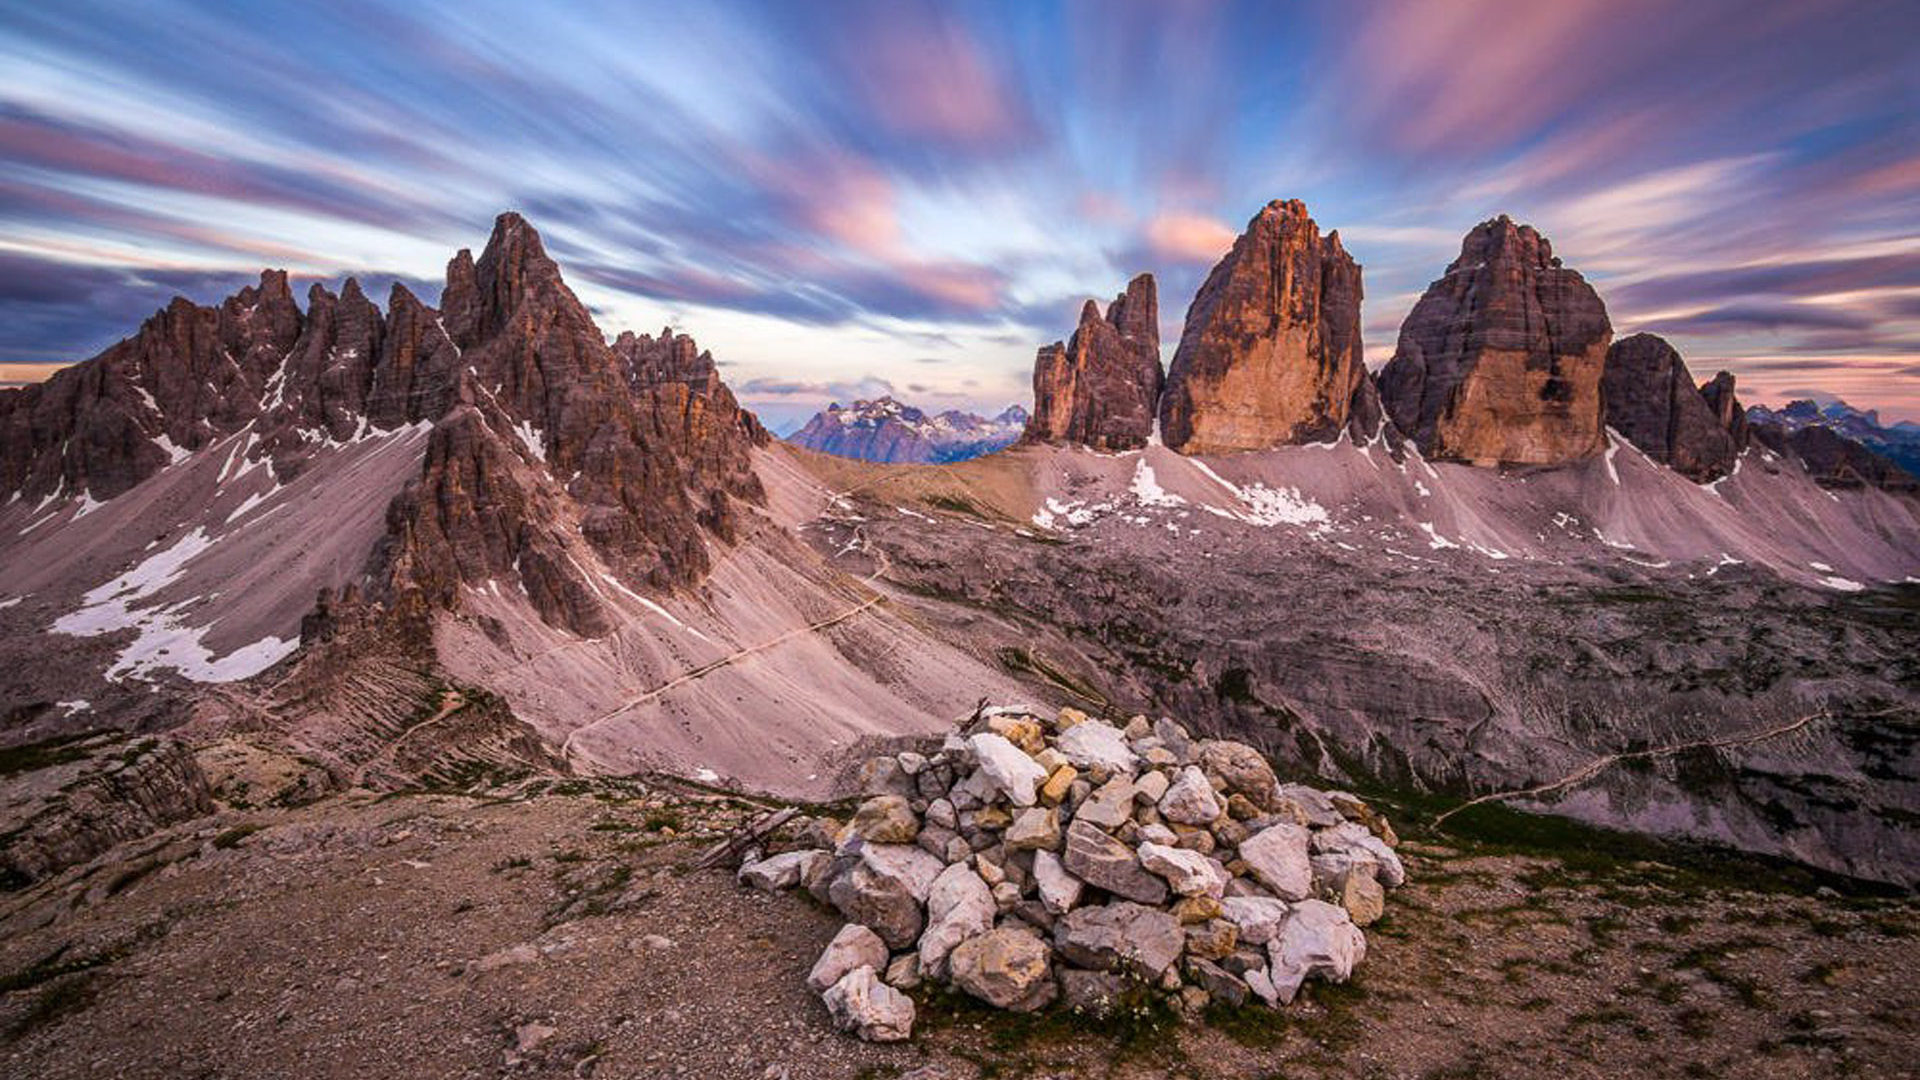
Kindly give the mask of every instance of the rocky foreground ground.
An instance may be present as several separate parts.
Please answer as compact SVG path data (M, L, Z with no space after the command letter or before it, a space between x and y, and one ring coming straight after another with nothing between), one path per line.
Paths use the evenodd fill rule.
M1214 1009L1185 1021L1162 1009L1096 1024L1057 1011L1014 1016L935 988L923 990L912 1042L869 1045L839 1033L804 979L844 920L826 907L741 886L731 871L691 869L711 841L767 807L668 782L525 781L504 787L380 796L357 791L290 809L234 809L165 829L31 887L0 894L0 1074L24 1077L486 1076L709 1077L1326 1077L1908 1076L1920 1017L1920 910L1913 901L1822 892L1797 872L1699 857L1495 813L1454 818L1452 834L1424 828L1421 808L1394 806L1409 880L1368 933L1367 960L1344 986L1310 984L1289 1009Z

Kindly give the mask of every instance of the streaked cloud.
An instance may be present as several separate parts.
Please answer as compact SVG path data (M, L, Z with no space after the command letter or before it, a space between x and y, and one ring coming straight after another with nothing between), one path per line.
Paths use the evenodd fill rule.
M1412 299L1454 256L1466 228L1501 211L1534 223L1602 292L1621 329L1669 333L1697 369L1729 365L1761 396L1784 388L1785 361L1895 415L1920 416L1920 119L1915 6L1840 0L1610 0L1333 3L851 0L820 5L725 1L597 7L427 0L405 6L263 3L235 12L189 0L69 3L8 7L0 49L0 362L79 359L118 339L176 291L210 301L272 264L316 280L395 274L430 296L451 251L478 243L498 210L527 212L609 331L671 324L694 332L773 411L876 381L990 410L1024 396L1033 347L1068 334L1081 298L1106 298L1142 269L1160 277L1164 338L1176 340L1188 298L1245 220L1270 198L1302 198L1366 268L1368 357L1383 362Z

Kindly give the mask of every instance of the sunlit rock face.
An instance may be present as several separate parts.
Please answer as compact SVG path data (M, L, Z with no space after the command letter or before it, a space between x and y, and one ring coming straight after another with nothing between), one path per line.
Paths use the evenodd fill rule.
M1023 438L1030 442L1079 444L1103 451L1121 451L1142 448L1151 436L1163 382L1159 348L1156 286L1151 274L1141 274L1102 312L1094 300L1084 304L1078 328L1066 345L1057 342L1039 349L1034 370L1035 405Z
M1550 243L1530 226L1516 224L1504 215L1473 228L1444 276L1431 284L1403 323L1394 357L1379 375L1380 393L1391 419L1429 456L1483 464L1553 465L1596 455L1605 448L1601 383L1612 332L1604 304L1588 282L1553 256Z
M1319 440L1337 435L1344 426L1365 374L1360 324L1361 268L1342 247L1337 231L1322 237L1303 203L1296 200L1270 202L1250 222L1229 253L1212 270L1189 309L1160 410L1164 439L1171 448L1193 454L1236 452Z

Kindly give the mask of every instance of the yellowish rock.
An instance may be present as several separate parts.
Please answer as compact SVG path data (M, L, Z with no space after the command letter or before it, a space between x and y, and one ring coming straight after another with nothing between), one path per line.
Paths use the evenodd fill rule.
M1172 912L1181 925L1198 925L1223 916L1223 907L1219 899L1208 895L1182 897L1172 908Z
M1070 765L1062 764L1053 770L1041 787L1038 798L1043 805L1055 806L1062 802L1072 785L1079 775L1078 771Z
M988 721L988 730L1003 737L1029 755L1037 754L1046 748L1043 729L1037 721L1023 717L996 716Z
M983 829L998 830L1004 829L1013 822L1011 813L1007 808L998 806L990 806L976 811L973 820L975 827Z

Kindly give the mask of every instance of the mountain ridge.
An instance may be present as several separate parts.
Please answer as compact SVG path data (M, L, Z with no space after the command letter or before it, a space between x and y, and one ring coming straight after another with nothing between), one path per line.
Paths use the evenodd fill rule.
M992 417L951 409L930 416L923 410L885 395L878 398L857 400L847 407L835 402L814 416L785 441L810 450L881 463L949 463L996 452L1017 441L1029 418L1026 408L1015 403Z
M1576 672L1582 702L1631 706L1639 739L1665 739L1747 714L1902 694L1881 626L1859 624L1854 657L1766 613L1777 608L1810 625L1920 573L1918 502L1756 436L1719 469L1689 474L1673 453L1678 430L1742 442L1731 376L1695 388L1677 354L1614 369L1654 393L1589 418L1603 447L1550 465L1434 460L1395 426L1374 378L1341 373L1340 353L1275 347L1261 331L1219 356L1227 372L1331 364L1306 410L1233 453L1184 455L1157 438L1145 347L1150 278L1083 312L1072 379L1051 379L1043 349L1035 387L1059 387L1061 434L955 464L870 465L777 443L731 395L710 356L685 334L604 336L526 221L503 214L481 255L455 254L438 311L396 288L384 314L356 286L313 290L303 311L279 275L216 307L178 303L52 388L0 397L11 497L0 508L0 555L22 570L0 598L0 660L15 738L101 721L215 741L265 739L322 765L332 785L393 785L470 768L718 776L773 793L826 796L862 743L946 728L982 695L1179 712L1331 780L1383 779L1472 792L1579 765L1574 752L1611 753L1622 730L1536 712L1544 672ZM1510 667L1548 628L1527 624L1528 598L1566 594L1597 613L1613 589L1756 613L1779 635L1734 658L1718 623L1706 644L1617 634L1616 614L1557 622L1569 649ZM1821 809L1783 780L1777 793L1808 832L1784 853L1871 876L1891 873L1875 826ZM1559 811L1658 832L1707 807L1701 793L1610 778ZM1194 308L1228 345L1242 328L1321 332L1261 304L1306 303L1306 293L1252 288L1232 319ZM1739 814L1678 830L1771 852L1785 844L1741 796ZM1689 670L1768 673L1662 704L1673 655ZM1792 765L1824 785L1860 752L1823 738ZM49 630L71 645L61 666L31 663ZM1817 687L1778 675L1807 662L1830 674ZM1093 386L1118 386L1125 409L1080 398ZM1906 813L1906 791L1874 789L1875 805ZM1519 609L1481 625L1461 611ZM1246 263L1286 275L1290 257Z

